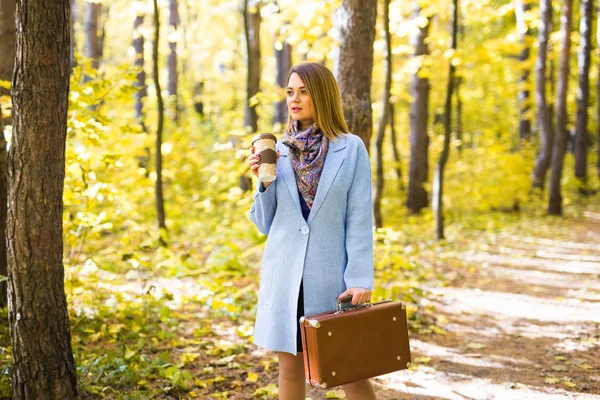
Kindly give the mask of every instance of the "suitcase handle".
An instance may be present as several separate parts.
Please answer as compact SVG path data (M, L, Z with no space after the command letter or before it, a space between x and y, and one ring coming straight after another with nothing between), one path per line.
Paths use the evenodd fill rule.
M352 300L353 296L349 295L345 297L337 300L336 314L339 313L360 308L368 307L371 305L369 302L357 304L352 304Z

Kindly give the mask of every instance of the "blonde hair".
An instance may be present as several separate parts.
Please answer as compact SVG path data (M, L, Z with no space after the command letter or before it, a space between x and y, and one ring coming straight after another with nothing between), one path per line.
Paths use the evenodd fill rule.
M314 116L316 124L328 139L332 140L336 140L338 136L348 132L348 128L343 114L340 93L338 85L333 74L328 68L321 64L317 63L303 63L292 67L288 73L287 80L289 81L290 77L293 73L297 73L304 84L311 100ZM290 132L292 128L292 118L290 114L288 117L288 122L286 130Z

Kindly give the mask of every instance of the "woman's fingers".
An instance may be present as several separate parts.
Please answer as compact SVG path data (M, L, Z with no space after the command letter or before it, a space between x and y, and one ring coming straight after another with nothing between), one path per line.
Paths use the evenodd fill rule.
M258 170L260 162L260 154L258 154L254 153L254 147L251 148L252 153L249 155L248 160L248 164L252 172L253 173L258 176Z

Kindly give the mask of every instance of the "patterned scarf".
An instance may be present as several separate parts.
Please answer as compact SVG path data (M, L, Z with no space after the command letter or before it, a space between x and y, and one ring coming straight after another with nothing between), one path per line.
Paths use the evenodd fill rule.
M286 132L282 139L282 143L289 148L290 157L299 191L309 208L311 209L316 195L318 184L322 171L328 148L328 139L318 127L314 124L310 127L304 130L298 130L299 121L292 121L292 128L290 132Z

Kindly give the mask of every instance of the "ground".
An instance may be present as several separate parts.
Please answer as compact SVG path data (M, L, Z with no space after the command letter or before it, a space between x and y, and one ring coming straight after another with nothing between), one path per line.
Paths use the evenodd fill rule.
M600 238L600 213L588 211L582 217L570 220L566 231L551 236L542 232L534 236L520 236L518 228L490 238L484 243L479 240L467 240L455 246L452 251L442 250L434 254L423 254L423 262L429 262L449 279L446 287L430 287L431 295L421 303L435 306L438 333L410 333L414 367L373 379L380 400L393 399L600 399ZM277 383L276 363L268 353L255 349L244 357L254 358L255 365L271 362L269 370L259 367L257 380L265 385ZM243 386L229 398L252 399L252 392L244 393ZM307 394L313 400L325 398L325 391L310 390ZM329 392L329 398L344 397L341 391Z

